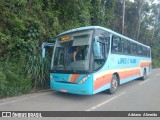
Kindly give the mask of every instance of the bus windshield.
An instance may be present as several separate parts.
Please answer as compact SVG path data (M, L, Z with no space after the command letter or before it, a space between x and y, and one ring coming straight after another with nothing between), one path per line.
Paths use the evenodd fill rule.
M80 71L88 71L89 69L89 58L90 50L89 50L91 42L92 36L92 31L90 30L85 32L83 31L70 34L68 34L58 37L56 43L53 56L53 62L52 69L56 71L71 71L75 72Z

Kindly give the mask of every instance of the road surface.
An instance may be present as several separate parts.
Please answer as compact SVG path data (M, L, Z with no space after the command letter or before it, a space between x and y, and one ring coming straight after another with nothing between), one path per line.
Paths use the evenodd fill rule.
M160 111L160 69L154 69L153 71L152 69L152 74L145 81L139 80L135 80L125 84L119 86L118 91L113 95L108 94L106 91L90 96L78 95L63 93L52 91L42 92L24 95L16 97L14 97L3 99L0 100L0 111ZM158 118L151 118L154 119L160 119ZM61 118L56 118L59 119Z

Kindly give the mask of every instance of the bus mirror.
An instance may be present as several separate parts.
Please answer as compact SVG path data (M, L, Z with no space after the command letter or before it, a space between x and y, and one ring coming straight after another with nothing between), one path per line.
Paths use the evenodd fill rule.
M97 36L95 36L94 47L94 55L95 59L100 59L101 57L100 48L99 37Z
M43 43L42 44L42 58L45 58L45 46L54 46L54 44L53 43L49 43L45 42Z
M45 48L42 48L42 58L45 58Z

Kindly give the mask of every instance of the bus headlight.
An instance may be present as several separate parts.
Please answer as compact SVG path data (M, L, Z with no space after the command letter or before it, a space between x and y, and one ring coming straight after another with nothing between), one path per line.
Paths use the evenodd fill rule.
M90 76L91 75L88 75L84 77L80 80L79 84L81 84L85 82Z

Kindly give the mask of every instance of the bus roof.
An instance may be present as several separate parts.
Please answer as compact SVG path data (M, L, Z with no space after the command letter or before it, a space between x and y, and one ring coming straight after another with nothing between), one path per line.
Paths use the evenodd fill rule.
M85 27L81 27L69 30L59 34L57 37L58 37L65 34L78 31L86 30L97 29L101 29L111 33L115 35L119 36L123 38L131 41L136 43L147 47L150 48L150 46L145 45L137 41L127 37L114 31L110 30L110 29L99 26L87 26Z

